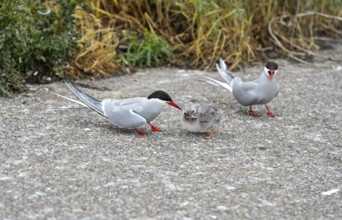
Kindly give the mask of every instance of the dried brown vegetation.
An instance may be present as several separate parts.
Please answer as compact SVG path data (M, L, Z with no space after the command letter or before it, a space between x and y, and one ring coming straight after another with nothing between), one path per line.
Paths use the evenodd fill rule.
M86 11L78 6L74 14L77 24L82 36L78 42L80 49L76 60L66 69L68 74L75 78L82 77L83 72L90 76L101 77L123 72L123 67L140 64L147 66L155 64L171 64L177 66L192 68L208 69L213 68L219 57L223 57L229 64L231 68L258 59L262 60L274 57L289 57L301 62L307 62L308 58L315 55L312 51L318 48L315 39L318 33L335 37L341 37L342 0L298 1L283 1L263 0L259 1L247 0L172 0L168 1L158 0L87 0L87 4L91 7L92 12ZM132 49L132 43L144 45ZM159 51L153 51L153 48L163 48ZM150 36L152 40L146 40L146 36ZM147 59L148 61L139 61L139 59ZM131 51L130 57L126 56ZM153 44L158 46L149 46Z

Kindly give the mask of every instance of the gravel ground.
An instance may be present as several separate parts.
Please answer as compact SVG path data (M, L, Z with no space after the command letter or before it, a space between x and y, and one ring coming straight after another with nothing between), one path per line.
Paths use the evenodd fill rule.
M263 115L256 119L247 115L247 109L241 106L223 89L193 79L204 75L220 79L219 73L165 68L141 70L131 75L95 81L80 81L75 83L79 88L98 98L126 98L136 96L146 96L158 88L168 92L179 105L186 108L198 103L207 103L214 100L222 112L219 129L212 140L206 141L203 134L188 133L181 128L179 120L182 112L174 108L166 108L154 123L163 130L143 138L132 131L115 128L108 120L88 109L71 102L52 95L51 91L71 98L75 98L62 82L30 86L29 92L10 98L0 98L0 139L1 143L0 166L0 219L342 219L342 148L341 144L342 128L342 52L340 43L335 51L325 51L326 55L332 56L333 60L321 63L316 67L292 63L285 60L277 60L280 70L279 75L280 93L270 104L271 109L278 115L274 118L267 117L263 105L255 109ZM264 65L257 64L234 73L246 79L256 78Z

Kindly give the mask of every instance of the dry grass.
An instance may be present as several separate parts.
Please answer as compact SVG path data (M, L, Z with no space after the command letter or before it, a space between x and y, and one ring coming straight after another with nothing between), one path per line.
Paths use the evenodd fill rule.
M80 72L101 77L122 71L122 66L130 65L124 58L130 45L131 36L143 39L146 31L167 41L175 56L165 58L164 61L173 65L191 68L208 69L213 68L219 57L224 57L229 64L233 68L257 59L263 60L268 59L267 55L269 51L284 57L289 57L301 62L307 62L310 57L315 55L312 51L318 48L315 40L316 34L326 34L337 37L341 37L341 0L293 1L284 1L262 0L258 1L248 0L175 0L170 1L156 0L88 0L87 4L93 9L92 13L87 12L80 8L75 11L75 19L83 36L79 42L80 51L74 64L69 67L69 74L76 77L81 77Z
M78 28L81 33L81 37L78 41L79 52L76 58L72 64L66 68L68 74L74 78L78 79L87 76L105 77L114 73L120 73L121 67L115 63L116 49L119 43L119 40L115 34L114 28L108 27L103 27L101 20L92 14L87 12L82 7L77 7L75 11L75 19L78 25Z

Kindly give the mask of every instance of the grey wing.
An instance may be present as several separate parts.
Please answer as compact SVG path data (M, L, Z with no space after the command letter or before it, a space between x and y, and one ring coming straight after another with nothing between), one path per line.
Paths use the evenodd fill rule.
M140 108L141 108L142 102L143 104L146 100L146 98L144 97L133 97L135 98L123 99L119 100L115 100L116 105L120 106L124 106L126 108L130 108L135 109L135 107Z
M103 103L103 109L105 116L109 118L114 125L120 128L125 128L132 129L144 127L147 124L146 119L141 116L133 111L133 109L124 106L116 105L119 103L116 103L110 100L104 100Z
M74 86L70 83L65 80L64 81L65 83L75 96L80 100L87 106L100 114L106 117L102 109L102 101L95 98L83 92Z
M235 78L237 79L233 81L233 95L236 100L241 104L245 106L257 104L260 102L260 98L262 97L258 97L258 93L257 90L258 86L254 81L250 82L242 82L240 78Z
M208 105L207 108L203 109L200 108L198 111L199 111L199 121L203 123L208 123L212 122L216 119L218 112L218 110L216 106L212 103Z

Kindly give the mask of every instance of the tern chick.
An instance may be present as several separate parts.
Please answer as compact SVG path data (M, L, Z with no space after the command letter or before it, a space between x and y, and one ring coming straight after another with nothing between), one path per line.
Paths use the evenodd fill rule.
M208 134L205 138L210 140L213 136L220 120L219 116L218 109L213 103L208 104L210 105L204 107L202 106L197 106L192 109L184 111L181 120L182 127L186 130L190 132L199 133L208 133Z

